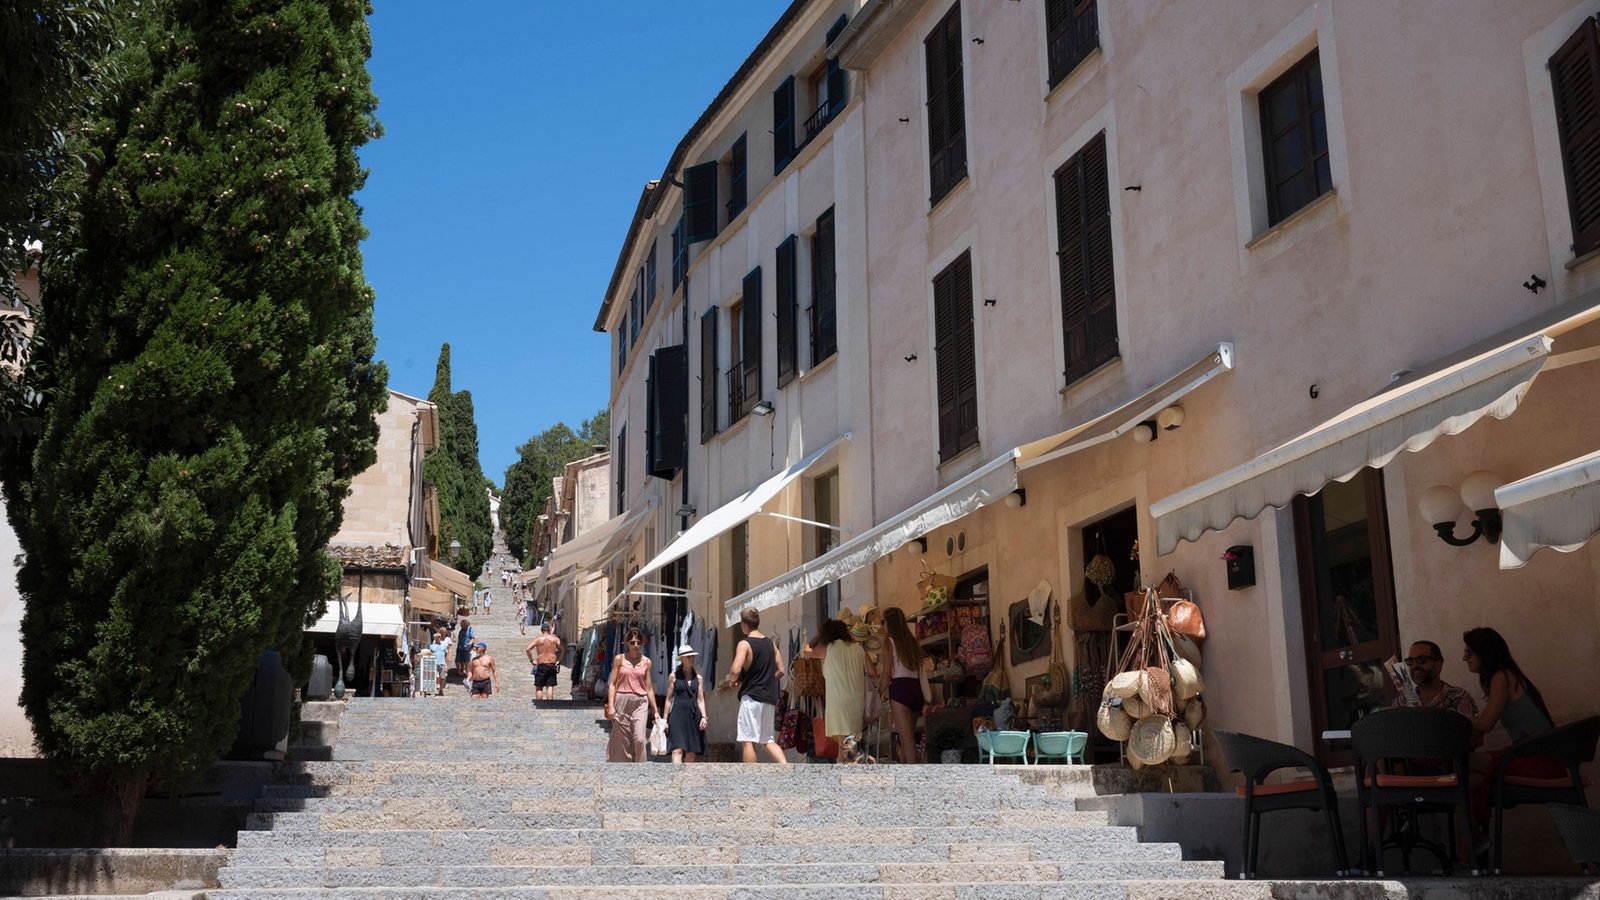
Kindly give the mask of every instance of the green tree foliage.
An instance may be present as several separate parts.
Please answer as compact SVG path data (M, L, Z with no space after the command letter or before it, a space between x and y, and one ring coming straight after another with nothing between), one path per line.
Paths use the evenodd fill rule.
M228 749L238 728L239 702L263 649L278 649L294 671L306 663L304 629L339 587L341 567L324 549L339 526L351 478L375 461L376 415L386 402L384 367L373 360L372 293L363 276L359 245L364 233L353 196L366 178L355 150L378 133L366 61L371 51L364 0L163 0L144 4L117 58L125 82L80 134L93 166L74 174L73 204L54 213L72 243L47 250L39 357L54 389L29 479L11 480L25 560L17 579L25 602L23 703L42 753L117 796L123 813L113 840L126 841L147 786L182 787ZM12 474L30 462L6 456Z
M438 407L442 446L424 464L424 478L436 487L439 499L441 552L455 540L461 544L460 554L452 565L470 574L478 573L493 551L493 527L486 490L487 478L482 474L473 402L469 390L452 391L450 344L442 346L436 370L436 380L427 398Z
M505 487L500 506L500 520L509 550L527 566L535 562L527 557L531 551L533 530L552 492L552 479L562 473L566 464L591 455L593 446L609 445L610 421L609 410L603 409L592 418L585 420L576 434L566 424L560 423L531 438L518 448L519 458L505 472Z

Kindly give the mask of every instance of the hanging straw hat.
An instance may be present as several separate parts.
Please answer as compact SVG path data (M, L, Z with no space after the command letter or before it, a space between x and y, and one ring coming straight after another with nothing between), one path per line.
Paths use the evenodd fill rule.
M846 607L840 609L836 618L847 626L852 626L858 621L854 611Z
M1044 616L1046 606L1051 595L1052 590L1048 580L1041 580L1028 596L1029 609L1030 617L1037 620Z
M869 625L874 625L881 620L881 615L875 605L871 604L863 604L858 611L857 615L861 621Z
M849 627L850 633L853 640L859 643L863 643L872 637L871 628L859 621Z
M1171 757L1176 746L1171 720L1162 714L1143 718L1134 723L1129 734L1126 750L1128 756L1146 765L1154 765L1164 762Z

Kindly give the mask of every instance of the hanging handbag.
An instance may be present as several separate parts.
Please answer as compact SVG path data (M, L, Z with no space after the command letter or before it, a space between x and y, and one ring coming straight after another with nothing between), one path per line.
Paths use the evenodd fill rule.
M953 594L956 584L956 578L934 571L925 560L921 562L922 576L918 583L919 593L923 600L923 606L933 606L948 601Z
M1103 532L1097 532L1098 552L1086 563L1084 575L1087 582L1096 586L1100 592L1100 596L1087 602L1096 606L1100 600L1109 598L1111 589L1116 580L1116 570L1114 561L1106 554L1103 536Z
M796 697L802 699L825 698L825 682L822 670L822 660L806 656L801 652L791 662L789 670ZM799 647L807 646L806 635L802 630Z
M1010 695L1010 686L1008 668L1001 652L1005 643L1005 623L1001 622L995 643L992 657L996 662L988 674L983 680L982 685L995 687L1000 694Z
M1185 635L1197 641L1203 640L1206 636L1205 624L1200 609L1192 600L1182 599L1170 604L1166 612L1168 628L1175 633Z
M648 750L649 754L655 756L662 756L667 754L666 724L664 719L657 717L650 728Z
M1081 591L1069 597L1067 604L1067 624L1069 629L1076 633L1109 632L1113 629L1114 616L1118 613L1117 605L1100 597L1098 602L1091 604L1087 598L1087 592Z

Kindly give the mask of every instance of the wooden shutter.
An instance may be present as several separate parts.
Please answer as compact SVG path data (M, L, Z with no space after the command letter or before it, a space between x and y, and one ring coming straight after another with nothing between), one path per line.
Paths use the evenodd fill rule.
M1118 355L1118 348L1105 135L1102 131L1055 174L1058 241L1058 262L1061 282L1065 381L1071 383Z
M925 40L925 55L928 96L928 113L931 202L936 203L966 176L964 127L964 88L962 82L962 52L959 2L947 14Z
M743 281L742 324L743 391L745 410L761 399L762 337L761 270L759 266L745 276Z
M686 239L686 216L680 215L672 233L672 287L674 292L683 281L686 273L688 243Z
M977 443L977 406L974 326L972 311L971 261L969 252L963 254L934 279L936 378L937 383L940 461L945 461Z
M776 256L775 301L777 321L776 338L777 362L777 385L780 389L793 380L798 371L798 321L796 295L797 284L796 273L797 236L791 235L778 246Z
M626 507L627 467L627 444L626 423L618 432L616 440L616 454L613 458L613 464L616 480L614 487L615 500L614 505L615 514L620 515Z
M738 215L747 206L747 136L742 134L733 144L730 153L730 197L728 203L729 220Z
M794 92L794 79L792 75L781 83L773 93L774 115L774 174L779 174L792 159L795 151Z
M826 72L828 121L834 120L846 105L848 92L848 77L836 58L828 58Z
M700 398L701 402L701 444L706 443L718 433L717 422L717 388L719 371L717 366L719 309L714 306L701 316Z
M675 477L684 464L686 433L687 395L687 353L684 345L674 345L657 351L652 357L650 390L646 391L649 399L650 439L647 462L649 475L670 480Z
M1600 247L1600 43L1597 39L1596 18L1588 18L1549 61L1573 234L1573 255L1582 255Z
M1087 55L1098 46L1098 28L1096 0L1046 0L1047 50L1050 86L1053 87L1070 74Z
M645 430L644 450L646 475L653 475L656 469L657 432L658 421L656 417L658 403L657 388L658 357L655 353L649 357L646 377Z
M658 243L653 238L644 270L645 288L645 309L649 310L653 305L656 299L658 274L657 251Z
M813 245L812 262L813 276L812 280L813 296L811 315L811 363L814 367L818 362L832 356L837 350L836 323L836 279L834 211L831 206L817 221Z
M684 214L687 221L686 245L714 238L718 231L717 189L718 173L718 163L714 161L689 168L684 173Z

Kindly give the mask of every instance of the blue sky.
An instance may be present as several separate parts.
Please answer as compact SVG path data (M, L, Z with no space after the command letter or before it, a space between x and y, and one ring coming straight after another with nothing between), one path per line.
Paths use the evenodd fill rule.
M374 0L370 67L386 134L360 153L371 174L359 198L370 235L363 247L366 276L375 289L378 354L388 363L390 388L424 398L432 387L441 343L452 347L452 388L473 393L483 472L499 485L521 442L561 421L574 428L608 403L610 345L592 326L644 182L659 178L676 144L788 5L788 0L577 0L465 0L447 5L421 0Z

